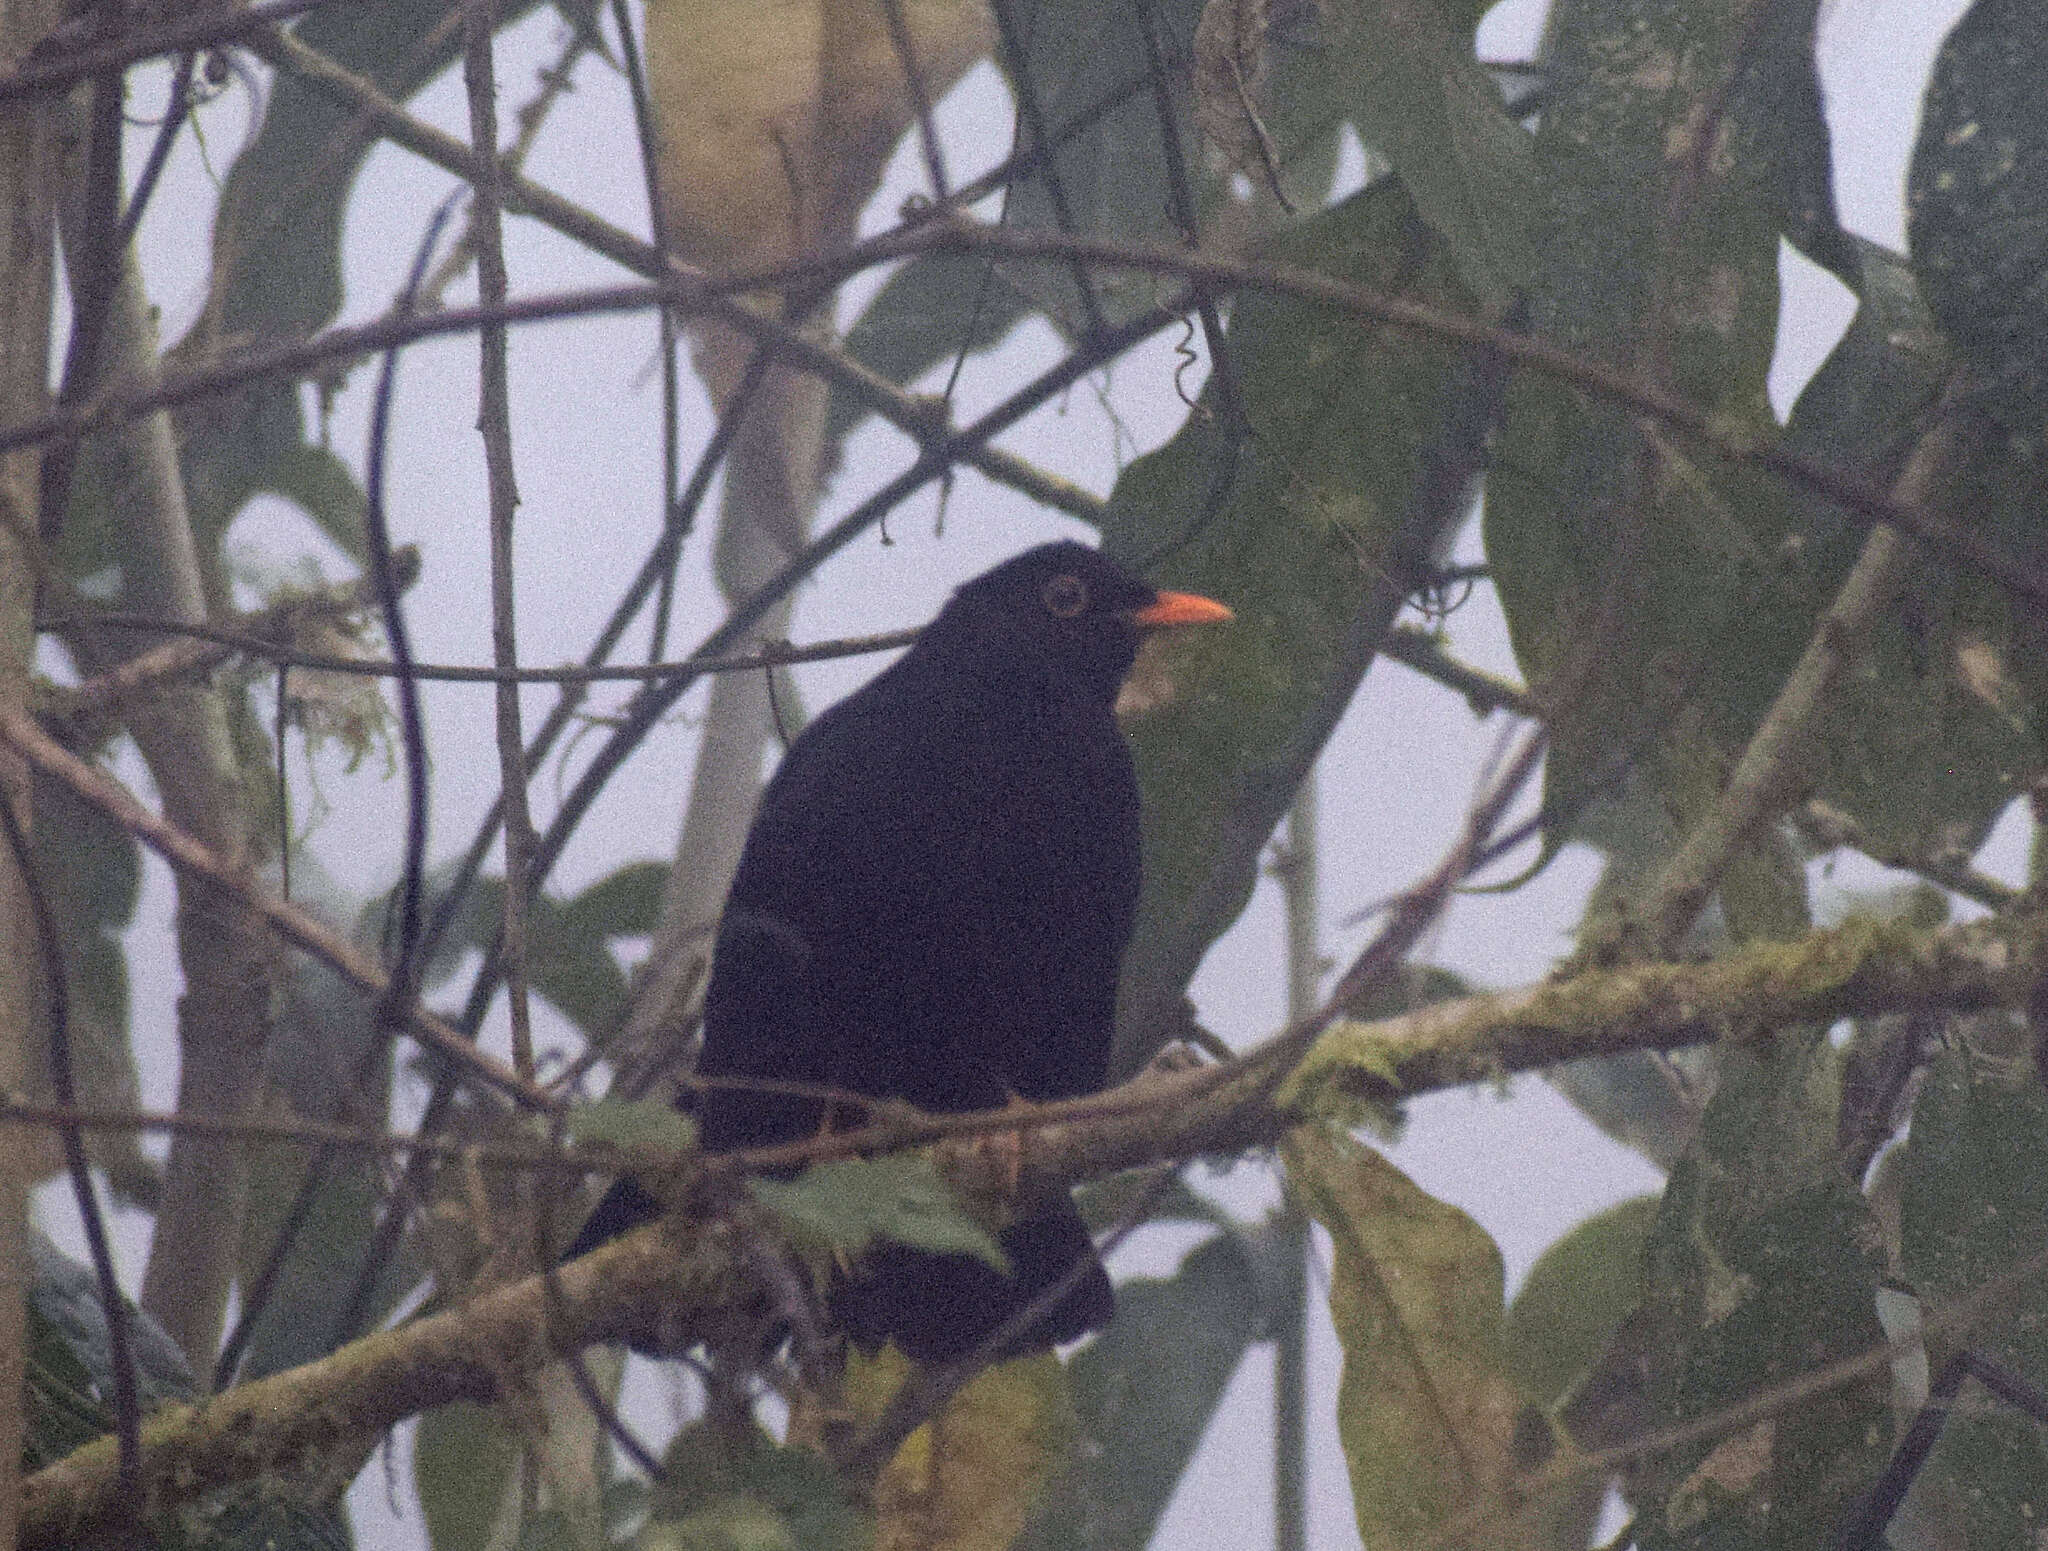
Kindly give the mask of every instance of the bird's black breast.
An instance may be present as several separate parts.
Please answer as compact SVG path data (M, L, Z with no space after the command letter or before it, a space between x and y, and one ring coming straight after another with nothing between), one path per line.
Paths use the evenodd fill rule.
M938 1111L998 1106L1013 1095L1042 1100L1095 1091L1105 1080L1118 972L1138 889L1138 795L1127 748L1107 707L978 699L954 686L921 685L909 659L807 728L766 790L729 896L707 997L702 1075L729 1081L755 1076L899 1098ZM700 1101L704 1142L715 1150L810 1134L820 1121L817 1103L713 1087Z

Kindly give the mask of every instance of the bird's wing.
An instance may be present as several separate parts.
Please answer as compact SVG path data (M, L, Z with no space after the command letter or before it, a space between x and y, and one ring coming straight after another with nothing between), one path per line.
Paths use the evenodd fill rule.
M825 712L806 729L765 790L732 887L718 937L707 1001L701 1075L729 1082L753 1077L879 1094L903 1094L902 1015L933 932L933 875L945 850L932 800L905 745L905 723L882 697L864 693ZM727 1148L808 1135L820 1124L820 1106L787 1096L707 1091L700 1115L707 1147Z
M1063 758L1029 778L1004 823L992 830L987 870L1004 884L977 912L985 938L965 992L979 1010L963 1024L1004 1067L1009 1088L1023 1097L1043 1101L1093 1092L1105 1085L1120 963L1133 921L1139 874L1136 790L1127 754L1119 740L1102 742L1082 764Z

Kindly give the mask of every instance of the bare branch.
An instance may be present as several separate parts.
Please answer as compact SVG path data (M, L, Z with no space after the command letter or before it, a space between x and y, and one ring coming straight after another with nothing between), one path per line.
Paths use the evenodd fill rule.
M216 888L261 917L267 925L374 998L386 994L390 984L381 970L341 937L303 911L266 894L244 868L228 864L190 834L149 811L116 782L59 746L25 713L0 706L0 741L109 817L161 855L183 875ZM415 1007L406 1028L425 1047L529 1109L547 1112L560 1101L475 1045L430 1012Z
M270 621L306 608L303 599L245 618L253 628L181 623L148 616L117 614L89 616L90 625L187 637L144 654L71 690L50 692L52 713L67 716L91 714L148 689L163 678L208 669L237 654L299 668L370 677L393 677L402 670L390 660L336 655L303 650L274 638ZM921 626L871 636L839 638L807 644L770 644L748 653L695 657L668 662L623 666L496 667L415 663L409 670L417 679L477 684L534 683L650 682L676 676L758 671L766 667L812 662L898 649L914 642ZM361 601L346 605L348 611L362 607ZM55 621L52 628L74 622Z
M1512 680L1457 660L1446 651L1433 632L1412 625L1398 624L1381 640L1380 655L1393 659L1464 697L1474 713L1481 715L1503 708L1530 719L1540 718L1543 713L1527 689Z
M500 678L495 693L495 731L500 768L502 825L506 850L501 956L509 1001L514 1066L525 1079L533 1079L534 1065L527 974L527 919L534 838L517 682ZM481 398L477 424L484 443L489 508L491 629L494 665L502 673L517 671L517 646L513 554L515 513L518 502L510 419L507 329L499 322L479 330ZM501 206L494 54L495 0L465 0L464 72L472 143L481 179L474 185L471 224L477 259L479 301L487 307L503 307L508 289Z
M38 43L18 67L0 73L0 103L65 90L87 78L120 69L156 55L216 47L238 41L250 33L316 9L329 0L257 0L244 6L197 7L160 24L129 29L113 40L72 48L69 28L59 27ZM95 12L81 12L80 23Z
M1640 910L1640 929L1655 951L1672 952L1691 926L1732 858L1763 826L1792 807L1813 775L1812 763L1823 714L1882 613L1889 608L1914 559L1914 547L1893 525L1883 522L1870 530L1858 559L1742 755L1724 791L1665 866ZM1939 423L1922 438L1898 479L1893 500L1906 511L1924 508L1956 450L1957 434L1950 424Z

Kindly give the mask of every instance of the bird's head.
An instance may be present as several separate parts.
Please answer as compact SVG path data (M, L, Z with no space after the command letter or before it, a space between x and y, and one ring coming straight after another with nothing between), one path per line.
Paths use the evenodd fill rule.
M963 585L933 628L960 632L983 667L1006 680L1042 680L1060 693L1112 706L1145 633L1184 625L1223 622L1233 617L1228 607L1199 595L1158 590L1092 549L1074 542L1058 542L1031 549Z

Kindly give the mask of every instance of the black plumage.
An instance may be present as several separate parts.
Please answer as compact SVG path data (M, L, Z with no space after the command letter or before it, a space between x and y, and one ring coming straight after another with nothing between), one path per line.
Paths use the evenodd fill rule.
M1139 889L1138 790L1113 705L1146 628L1228 617L1222 607L1184 594L1162 594L1088 548L1066 542L1033 549L965 584L898 663L813 721L793 744L764 793L735 876L716 943L699 1074L726 1081L698 1092L701 1143L712 1152L796 1139L862 1119L853 1105L828 1118L820 1101L729 1085L764 1078L900 1099L935 1113L997 1108L1014 1098L1045 1101L1091 1093L1105 1085L1117 979ZM1016 1221L1000 1235L1012 1272L1004 1277L976 1260L881 1244L834 1290L833 1316L864 1347L892 1339L913 1357L940 1361L968 1351L1084 1263L1088 1267L1050 1310L1005 1346L1009 1352L1037 1349L1101 1326L1113 1311L1111 1288L1077 1212L1064 1202ZM619 1232L623 1201L606 1200L578 1243Z

